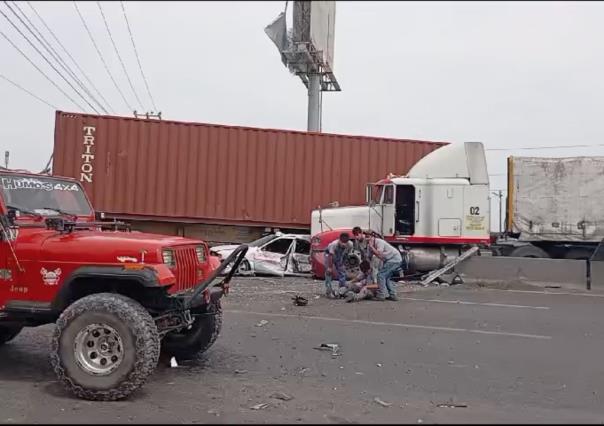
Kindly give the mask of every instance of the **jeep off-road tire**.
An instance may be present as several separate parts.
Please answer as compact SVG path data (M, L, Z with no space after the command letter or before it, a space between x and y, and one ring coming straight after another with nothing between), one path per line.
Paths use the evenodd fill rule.
M208 313L194 316L194 323L187 329L177 332L172 332L167 334L162 341L162 353L167 355L176 357L177 360L189 360L198 358L213 345L220 333L222 326L222 311L220 301L215 302L209 306Z
M99 293L82 298L66 308L57 321L57 326L52 337L50 361L59 381L71 392L81 399L111 401L126 398L144 384L146 380L154 371L158 363L160 350L160 339L156 325L149 313L137 302L125 296L111 293Z
M10 341L16 337L19 334L23 327L19 326L12 326L0 325L0 345L2 345Z

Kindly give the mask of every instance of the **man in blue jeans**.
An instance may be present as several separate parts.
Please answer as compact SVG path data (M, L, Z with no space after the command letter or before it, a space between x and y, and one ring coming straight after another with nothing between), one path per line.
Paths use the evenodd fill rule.
M379 301L383 301L387 299L393 301L398 301L395 284L391 279L394 273L401 268L402 258L400 251L385 241L374 236L370 236L368 246L373 255L381 259L383 263L379 270L377 278L378 284L378 289L377 294L374 300Z
M345 256L346 256L353 250L353 244L348 233L344 232L340 234L338 239L330 243L325 250L325 262L326 270L325 277L326 297L338 297L341 293L334 291L331 284L333 278L337 279L339 283L339 287L346 287L346 279L347 279L344 267Z

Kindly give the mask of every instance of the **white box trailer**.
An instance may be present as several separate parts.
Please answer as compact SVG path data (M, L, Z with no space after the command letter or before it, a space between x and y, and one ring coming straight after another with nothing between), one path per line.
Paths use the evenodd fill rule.
M508 188L506 234L519 242L508 244L503 240L497 243L501 245L500 254L510 256L533 257L548 257L574 259L585 259L589 257L597 245L604 237L604 157L576 157L554 158L532 157L508 157Z

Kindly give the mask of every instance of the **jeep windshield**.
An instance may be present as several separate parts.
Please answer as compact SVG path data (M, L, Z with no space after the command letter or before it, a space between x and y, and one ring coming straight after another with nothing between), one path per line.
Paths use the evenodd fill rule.
M77 182L44 176L32 176L0 173L0 190L6 205L18 210L22 213L33 213L45 216L54 216L64 213L80 216L86 216L91 214L92 210L81 186Z

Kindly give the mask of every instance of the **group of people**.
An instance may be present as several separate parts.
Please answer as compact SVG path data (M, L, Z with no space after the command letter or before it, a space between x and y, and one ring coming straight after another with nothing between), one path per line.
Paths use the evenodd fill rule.
M397 301L396 284L392 279L393 275L402 268L402 256L400 251L372 232L363 231L359 226L352 229L353 238L352 240L347 232L341 233L338 239L329 244L325 250L325 263L326 269L325 276L326 298L345 298L347 302L351 302L369 299L380 301L390 300ZM347 258L354 251L360 253L361 259L358 276L350 277L346 274L345 263Z

